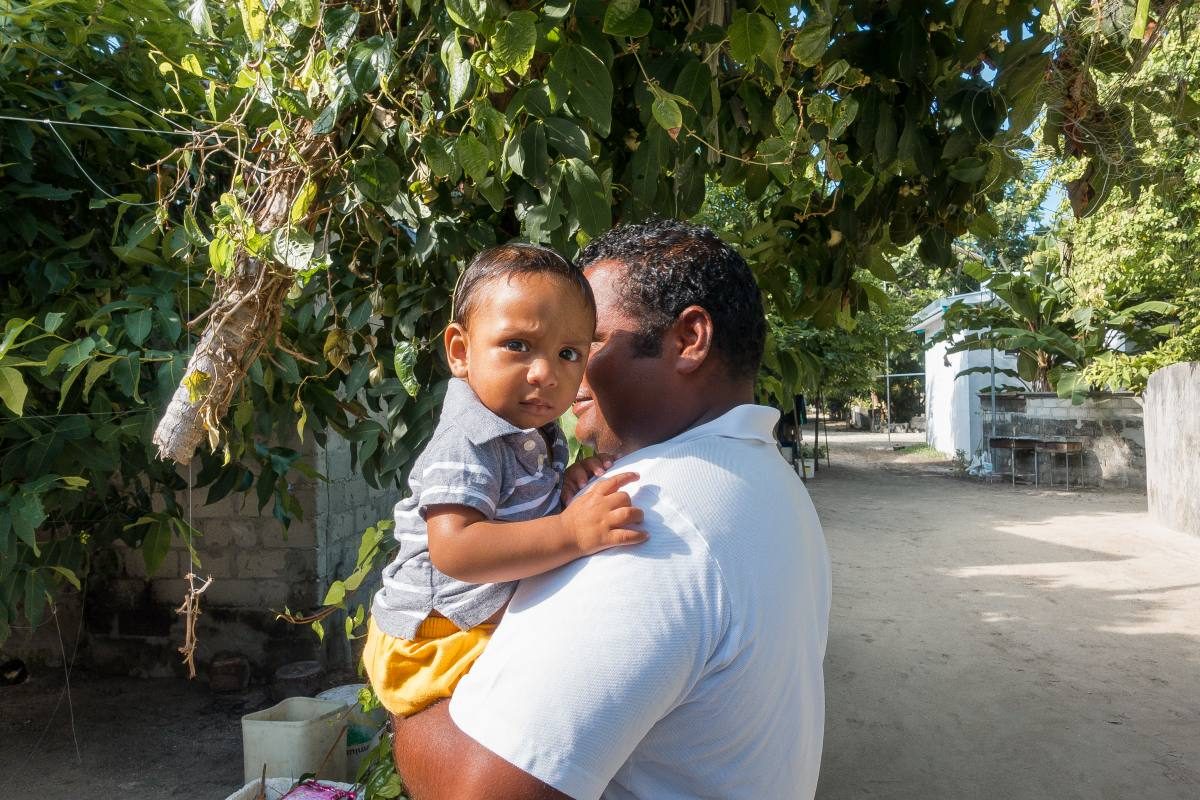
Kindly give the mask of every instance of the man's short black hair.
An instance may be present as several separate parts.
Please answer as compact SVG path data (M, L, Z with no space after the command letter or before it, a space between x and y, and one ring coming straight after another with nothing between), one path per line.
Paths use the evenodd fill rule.
M743 258L709 229L672 219L653 219L642 223L619 226L601 235L586 246L575 263L582 269L607 259L622 264L627 271L622 291L623 311L640 320L634 343L635 355L651 357L661 354L662 336L682 311L692 305L703 307L713 319L714 333L713 350L722 358L734 378L752 378L757 374L763 354L767 323L758 284Z
M481 289L493 279L514 275L545 274L558 275L577 290L594 317L596 310L595 300L590 285L584 277L581 268L572 264L552 249L532 244L516 242L488 248L478 253L460 276L453 300L452 321L465 327L478 302Z

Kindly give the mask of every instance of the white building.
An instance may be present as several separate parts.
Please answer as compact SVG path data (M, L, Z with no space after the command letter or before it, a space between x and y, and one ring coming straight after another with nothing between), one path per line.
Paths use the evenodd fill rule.
M922 335L927 347L925 354L925 404L927 444L951 458L961 449L969 459L988 448L984 438L989 400L980 398L980 392L988 393L993 384L998 388L1016 383L1016 379L998 371L1016 369L1016 356L1003 351L982 349L947 354L951 343L944 341L931 345L930 341L943 330L945 311L956 302L972 305L994 302L996 298L988 289L952 296L933 301L912 318L908 331ZM981 372L964 375L959 374L970 368L984 368Z

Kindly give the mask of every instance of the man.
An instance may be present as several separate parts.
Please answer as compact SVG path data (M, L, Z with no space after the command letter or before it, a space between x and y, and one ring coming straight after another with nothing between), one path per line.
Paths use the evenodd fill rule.
M760 293L744 260L708 230L670 220L616 228L589 244L579 259L597 299L597 337L576 405L578 438L621 457L609 472L632 471L641 477L627 488L645 515L646 543L602 552L522 583L489 647L451 699L399 723L395 759L414 800L589 798L668 800L676 798L812 798L821 755L824 707L822 670L829 606L829 565L819 522L800 481L779 455L772 433L779 412L753 404L753 389L766 335Z

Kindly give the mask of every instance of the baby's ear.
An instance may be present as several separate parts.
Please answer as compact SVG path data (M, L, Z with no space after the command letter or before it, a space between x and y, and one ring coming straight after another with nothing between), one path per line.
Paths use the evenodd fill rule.
M468 348L469 341L466 329L458 323L451 322L447 327L444 334L444 347L449 367L453 376L465 380L468 376Z

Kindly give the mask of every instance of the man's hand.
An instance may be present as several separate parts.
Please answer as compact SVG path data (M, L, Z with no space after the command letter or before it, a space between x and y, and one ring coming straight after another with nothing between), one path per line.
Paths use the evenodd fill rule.
M645 532L629 527L643 522L643 511L632 505L628 492L620 491L621 487L640 478L636 473L623 473L598 481L590 491L580 496L560 514L561 522L568 536L573 538L581 557L614 547L637 544L647 540L648 536Z
M563 477L562 500L564 506L570 503L576 494L593 478L599 477L614 463L614 458L608 454L597 454L577 461L566 470Z

